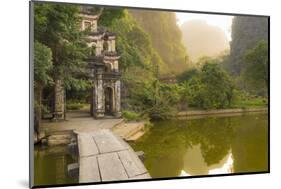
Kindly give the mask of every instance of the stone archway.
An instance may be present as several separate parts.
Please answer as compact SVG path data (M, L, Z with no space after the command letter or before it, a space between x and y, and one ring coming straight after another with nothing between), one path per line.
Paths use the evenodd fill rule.
M113 102L114 95L113 97L113 89L110 87L106 87L104 90L105 107L105 114L108 115L113 115L114 111L113 104L114 100Z

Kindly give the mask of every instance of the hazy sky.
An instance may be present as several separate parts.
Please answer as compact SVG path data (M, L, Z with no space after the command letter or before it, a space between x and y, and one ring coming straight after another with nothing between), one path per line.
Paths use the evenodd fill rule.
M229 41L231 41L231 28L232 20L233 16L221 15L207 14L189 13L176 13L176 14L178 21L178 25L180 25L181 26L184 22L192 20L202 20L206 21L209 25L217 26L221 28L225 33Z

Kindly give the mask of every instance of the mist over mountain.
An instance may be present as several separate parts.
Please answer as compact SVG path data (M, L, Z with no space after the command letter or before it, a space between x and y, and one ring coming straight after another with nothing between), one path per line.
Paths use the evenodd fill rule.
M206 22L202 20L192 20L184 23L181 27L183 38L183 42L187 50L190 59L194 62L196 62L200 57L205 56L216 56L218 55L227 49L229 49L229 43L226 35L220 27L210 25Z

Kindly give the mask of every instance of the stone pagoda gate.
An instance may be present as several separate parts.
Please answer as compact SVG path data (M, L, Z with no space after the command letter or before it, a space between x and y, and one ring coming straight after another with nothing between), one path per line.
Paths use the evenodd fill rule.
M81 30L90 29L90 34L88 38L88 46L92 48L91 55L87 60L89 68L89 75L92 80L93 85L91 99L91 106L90 111L92 116L96 118L102 118L105 116L121 117L120 94L120 77L121 75L118 68L118 60L120 57L116 51L115 44L116 36L102 27L98 27L97 22L100 15L93 15L87 12L81 12L82 21L81 24Z
M120 57L116 51L115 44L116 36L103 27L98 27L97 22L101 14L93 14L88 11L85 6L81 11L80 16L82 17L81 26L81 30L89 29L90 33L87 39L88 45L91 49L91 53L87 60L88 64L88 70L90 79L91 78L93 87L91 91L91 105L90 112L92 116L96 118L111 117L121 117L120 94L120 74L118 66L118 61ZM64 89L63 84L60 79L55 83L55 87L53 119L65 119L66 106L65 105L65 93Z

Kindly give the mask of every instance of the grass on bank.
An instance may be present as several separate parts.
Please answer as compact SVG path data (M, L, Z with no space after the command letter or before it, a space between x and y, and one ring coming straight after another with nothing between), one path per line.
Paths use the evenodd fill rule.
M232 108L249 108L266 107L268 104L268 99L263 97L255 97L255 98L239 99L238 99L233 103Z
M142 118L141 114L136 112L127 110L123 110L122 113L122 117L127 121L138 121L142 120Z
M88 104L77 102L70 102L66 104L66 109L69 110L80 110Z

